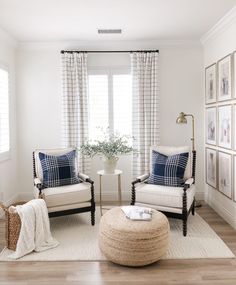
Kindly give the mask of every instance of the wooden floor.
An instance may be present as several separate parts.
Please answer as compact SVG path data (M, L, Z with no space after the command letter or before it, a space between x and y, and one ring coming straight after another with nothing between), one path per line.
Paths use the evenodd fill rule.
M152 265L140 268L131 268L119 266L106 261L100 262L0 262L0 285L14 284L29 285L43 285L48 284L52 285L73 284L91 284L95 285L99 284L131 284L136 285L145 284L149 285L160 284L177 284L181 285L186 284L192 285L205 284L232 284L236 285L236 259L197 259L193 260L163 260ZM236 255L236 231L234 230L207 205L203 205L203 207L196 210L210 225L233 251ZM0 246L4 244L3 235L4 222L0 221Z

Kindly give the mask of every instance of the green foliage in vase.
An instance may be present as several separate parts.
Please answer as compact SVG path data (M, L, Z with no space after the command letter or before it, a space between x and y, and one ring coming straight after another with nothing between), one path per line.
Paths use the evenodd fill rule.
M101 155L107 158L117 157L118 155L127 154L133 151L133 149L128 143L128 137L126 136L121 136L118 134L110 134L107 132L103 134L105 135L103 140L98 140L94 141L94 143L87 142L80 147L79 150L82 154L86 156L93 157L96 155Z

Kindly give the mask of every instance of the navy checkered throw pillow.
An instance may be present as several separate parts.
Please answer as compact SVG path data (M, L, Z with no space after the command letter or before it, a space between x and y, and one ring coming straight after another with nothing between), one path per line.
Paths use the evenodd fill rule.
M75 164L76 154L76 150L74 150L70 152L60 156L57 156L49 155L39 152L39 158L41 163L43 174L43 183L44 187L55 187L74 184L79 183L78 174L77 176Z
M185 170L188 160L189 153L183 153L170 156L166 156L157 152L153 150L152 153L152 171L148 181L149 184L152 184L168 186L179 187L183 186L184 182L184 178L183 180Z

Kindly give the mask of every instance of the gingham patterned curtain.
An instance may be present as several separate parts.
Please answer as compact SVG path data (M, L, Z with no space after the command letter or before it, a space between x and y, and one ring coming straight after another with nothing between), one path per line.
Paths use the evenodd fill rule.
M66 52L61 55L62 57L62 73L63 95L62 103L63 123L62 142L64 147L80 147L88 138L88 100L87 83L88 79L87 68L87 53L66 53ZM79 155L79 159L78 161L79 167L79 171L84 173L89 174L90 170L90 159Z
M158 52L133 52L131 55L131 67L133 86L133 146L139 153L133 155L133 176L136 177L145 173L149 173L150 149L150 145L159 145L160 140L159 123L159 93L158 70Z

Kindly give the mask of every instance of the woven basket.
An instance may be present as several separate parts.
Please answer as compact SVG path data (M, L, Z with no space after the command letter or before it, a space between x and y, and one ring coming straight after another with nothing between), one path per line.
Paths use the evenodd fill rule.
M19 216L18 213L10 213L9 211L9 207L5 207L4 205L0 203L0 208L1 208L5 211L6 221L6 245L8 249L13 250L15 251L20 232L21 226L21 221ZM12 206L21 205L26 203L24 202L19 202L11 205Z

